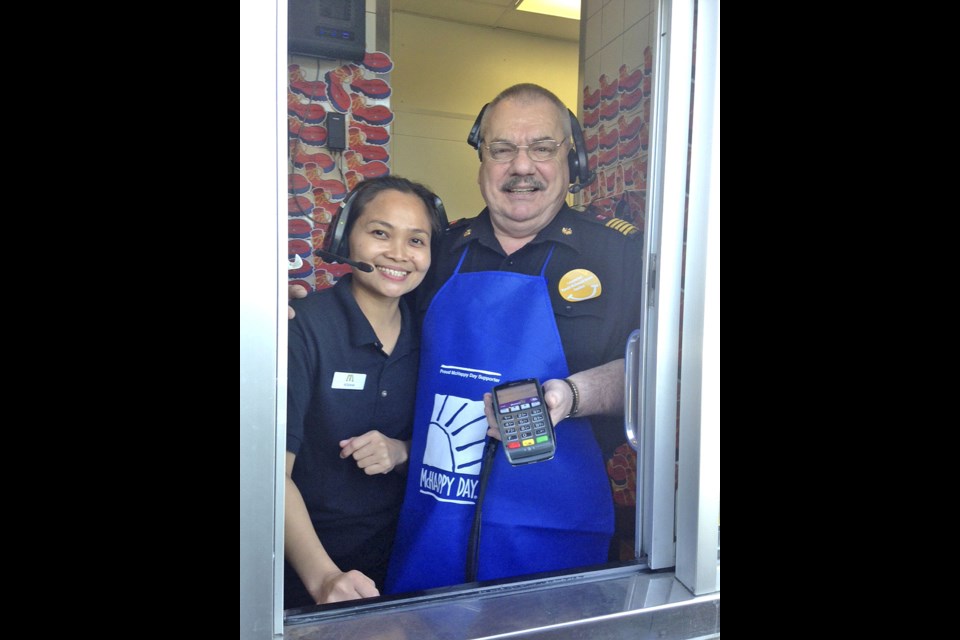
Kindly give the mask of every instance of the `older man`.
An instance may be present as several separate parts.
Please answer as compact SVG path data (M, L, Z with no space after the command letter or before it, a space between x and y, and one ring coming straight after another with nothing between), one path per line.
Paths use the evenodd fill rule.
M480 112L478 132L470 135L481 157L478 182L487 207L478 216L448 229L417 301L423 320L420 372L407 488L385 590L392 593L589 565L607 561L614 512L599 441L607 453L622 441L624 348L627 337L641 322L642 243L570 209L565 202L569 184L588 181L585 153L572 147L573 116L554 94L535 84L521 84L506 89ZM557 425L557 450L553 460L512 467L504 455L496 455L488 393L495 384L532 376L542 381L552 421Z

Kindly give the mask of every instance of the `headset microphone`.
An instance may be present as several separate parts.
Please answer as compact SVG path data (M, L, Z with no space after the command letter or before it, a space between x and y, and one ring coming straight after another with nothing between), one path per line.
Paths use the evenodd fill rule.
M374 266L368 263L356 261L320 249L316 249L313 253L325 259L332 260L339 262L369 273L374 271Z
M578 182L570 186L569 191L570 193L574 194L578 193L587 186L596 180L597 176L596 172L591 172L585 182Z

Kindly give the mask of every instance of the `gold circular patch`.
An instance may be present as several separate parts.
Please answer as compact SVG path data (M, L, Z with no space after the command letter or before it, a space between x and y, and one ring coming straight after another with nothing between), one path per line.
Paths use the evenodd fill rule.
M558 287L561 297L565 300L571 302L578 302L598 297L602 291L602 287L598 277L591 271L584 269L575 269L568 272L560 279Z

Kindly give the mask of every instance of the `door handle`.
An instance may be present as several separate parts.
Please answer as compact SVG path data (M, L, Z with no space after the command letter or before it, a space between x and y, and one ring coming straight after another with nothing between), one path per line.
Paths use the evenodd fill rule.
M632 332L628 338L625 350L625 372L624 407L626 439L634 451L638 451L641 438L642 391L639 387L640 370L640 352L642 333L638 328Z

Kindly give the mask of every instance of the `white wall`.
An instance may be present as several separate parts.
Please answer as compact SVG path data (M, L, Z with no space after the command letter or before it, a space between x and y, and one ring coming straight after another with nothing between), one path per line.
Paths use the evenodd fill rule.
M535 36L502 29L486 28L395 12L391 19L391 55L394 61L392 107L396 115L393 125L392 172L422 182L433 188L443 200L451 220L475 216L485 207L476 182L479 166L477 152L466 144L466 138L481 108L503 89L520 82L534 82L554 91L573 111L577 110L579 43Z

